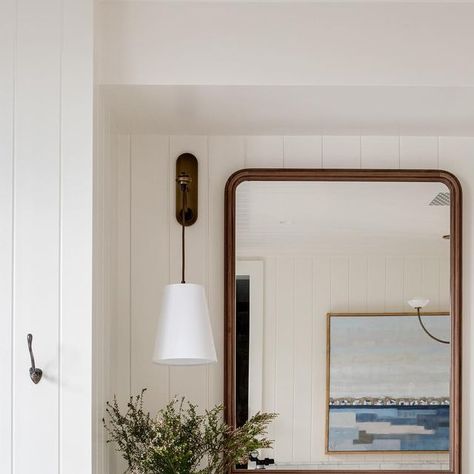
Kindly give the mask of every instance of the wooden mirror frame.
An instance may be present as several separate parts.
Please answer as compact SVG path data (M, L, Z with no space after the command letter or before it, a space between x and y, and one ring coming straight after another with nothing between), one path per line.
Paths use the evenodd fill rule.
M461 369L462 341L461 315L462 309L462 188L457 178L449 172L440 170L384 170L336 169L242 169L231 175L227 182L225 190L225 279L224 302L225 307L224 344L224 391L225 419L228 424L235 427L235 296L235 271L236 189L243 181L348 181L371 182L439 182L445 184L450 192L450 257L451 329L452 333L451 354L451 393L450 422L450 468L446 470L385 470L369 471L381 474L406 474L410 473L425 474L461 474L461 437L462 379ZM266 472L278 474L286 473L351 474L365 471L343 470L278 470L266 469ZM231 468L231 473L249 472L247 470Z

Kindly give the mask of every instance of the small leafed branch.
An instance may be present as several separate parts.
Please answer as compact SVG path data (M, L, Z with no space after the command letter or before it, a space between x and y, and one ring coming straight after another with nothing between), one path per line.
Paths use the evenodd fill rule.
M242 427L234 428L226 424L223 419L223 405L217 406L199 415L196 406L183 399L174 399L154 417L143 409L143 399L146 388L140 394L130 398L123 414L115 397L112 402L107 402L106 410L108 421L103 420L105 428L109 435L108 442L115 443L117 451L121 453L128 465L127 472L135 474L223 474L234 464L247 462L250 453L257 450L272 447L272 441L266 437L268 426L277 415L273 413L257 413L246 422Z

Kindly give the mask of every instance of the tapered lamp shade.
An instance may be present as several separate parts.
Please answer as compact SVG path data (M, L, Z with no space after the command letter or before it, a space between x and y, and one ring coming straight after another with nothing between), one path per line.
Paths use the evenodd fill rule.
M158 321L153 358L153 362L158 364L177 365L197 365L213 363L217 361L215 348L209 316L208 306L204 289L201 285L187 283L167 285L164 290L162 305Z

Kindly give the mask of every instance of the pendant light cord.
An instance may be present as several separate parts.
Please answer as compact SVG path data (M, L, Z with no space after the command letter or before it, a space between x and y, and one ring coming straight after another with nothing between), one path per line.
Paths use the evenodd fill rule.
M418 320L422 328L427 335L434 340L440 343L446 344L450 344L450 341L443 340L438 338L434 336L428 331L423 322L421 318L420 309L421 308L417 308L416 307L417 311Z
M181 186L182 198L182 213L181 217L182 223L182 234L181 238L182 252L182 274L181 283L184 284L185 282L185 235L186 219L187 197L186 198L187 190L187 183L181 183L180 188Z

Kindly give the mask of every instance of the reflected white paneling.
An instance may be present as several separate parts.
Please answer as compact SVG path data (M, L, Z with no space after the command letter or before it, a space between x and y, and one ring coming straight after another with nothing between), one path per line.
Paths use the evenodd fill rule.
M405 295L416 293L419 285L434 297L430 305L430 311L449 311L449 301L445 289L440 288L438 281L446 281L447 276L440 273L448 271L447 258L435 256L416 259L405 257L394 259L389 256L380 257L379 265L372 267L370 278L367 269L372 256L300 256L277 255L264 258L265 289L263 347L274 348L264 352L263 373L263 410L276 412L280 415L273 423L272 434L275 440L275 447L268 454L283 465L319 464L342 457L349 463L350 455L325 456L326 352L326 316L328 312L369 311L377 312L412 311L406 302ZM405 464L415 460L437 468L440 461L447 462L447 455L431 454L419 454L403 459L398 455L371 454L363 457L371 462L391 462L398 456L396 461ZM401 292L386 291L387 276L401 282ZM378 299L367 308L370 294L378 294ZM412 280L412 272L420 275L420 282ZM423 268L431 268L435 274L423 273Z

